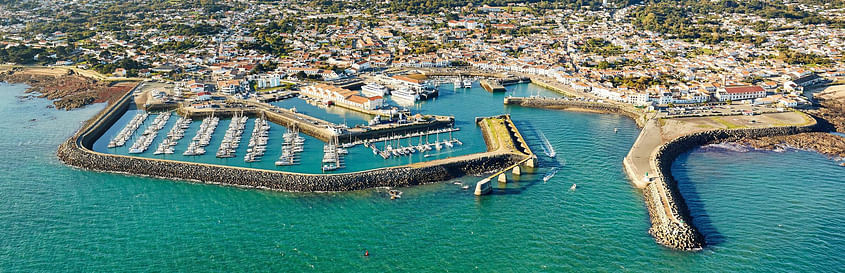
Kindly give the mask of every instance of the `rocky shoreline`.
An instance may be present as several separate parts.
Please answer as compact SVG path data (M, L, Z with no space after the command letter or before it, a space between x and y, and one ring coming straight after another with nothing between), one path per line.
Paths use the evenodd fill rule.
M43 69L35 70L23 69L14 69L0 74L0 82L15 83L22 83L30 86L26 93L38 93L40 98L46 98L52 100L54 107L58 109L71 110L95 103L106 102L114 102L132 86L112 85L75 74L72 70L60 69Z
M790 148L814 151L835 158L845 158L845 137L839 136L825 132L813 132L809 133L803 133L794 135L778 136L770 136L740 140L739 143L751 146L756 149L769 150L774 150L786 148Z

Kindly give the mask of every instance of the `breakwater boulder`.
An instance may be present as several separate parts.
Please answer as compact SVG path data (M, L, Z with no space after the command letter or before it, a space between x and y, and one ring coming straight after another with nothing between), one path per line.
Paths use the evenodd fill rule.
M204 164L97 153L84 148L69 140L60 146L57 152L58 157L66 164L85 169L108 172L131 174L161 178L273 190L303 192L336 191L348 191L379 187L401 187L441 181L461 176L479 174L506 167L517 161L518 157L508 154L499 154L483 155L457 160L452 160L439 164L427 164L420 167L392 167L352 173L321 175L323 174L304 174Z
M694 226L685 202L671 173L671 165L677 156L691 149L705 144L761 137L789 135L820 130L818 123L805 126L794 126L742 129L728 129L699 132L682 136L660 146L652 158L657 177L653 179L643 191L644 197L650 216L652 225L649 231L659 244L675 249L688 250L700 249L706 243L704 237Z

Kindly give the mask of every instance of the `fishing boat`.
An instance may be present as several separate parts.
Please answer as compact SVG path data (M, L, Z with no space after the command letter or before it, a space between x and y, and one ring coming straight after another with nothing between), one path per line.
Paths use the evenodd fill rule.
M559 168L555 167L548 172L544 175L543 180L545 182L549 181L549 180L555 176Z
M550 143L549 141L544 134L540 131L541 132L538 132L543 142L543 148L544 152L548 157L552 158L556 157L556 153L553 147Z

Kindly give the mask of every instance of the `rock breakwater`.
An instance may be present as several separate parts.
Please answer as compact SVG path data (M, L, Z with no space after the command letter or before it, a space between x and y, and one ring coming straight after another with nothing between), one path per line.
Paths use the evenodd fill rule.
M649 231L659 244L675 249L688 250L700 249L705 243L705 239L694 226L684 199L679 192L677 184L671 173L671 165L677 156L695 147L711 143L741 140L762 137L784 136L816 131L820 129L817 122L806 126L793 126L745 129L717 130L694 133L679 137L660 146L652 158L657 177L651 180L649 184L643 191L645 201L651 218L652 226Z

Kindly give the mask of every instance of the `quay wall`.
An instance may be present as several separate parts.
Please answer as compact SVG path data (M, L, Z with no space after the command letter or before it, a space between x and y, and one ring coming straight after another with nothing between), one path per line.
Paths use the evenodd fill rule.
M428 123L424 123L409 125L404 125L399 127L389 128L359 132L350 132L339 135L338 139L340 143L351 143L359 140L374 139L387 136L408 134L433 130L453 127L454 123L453 118L448 120L435 120Z
M323 191L347 191L378 187L400 187L435 182L468 175L476 175L490 172L509 166L522 159L520 155L505 153L481 153L396 167L390 167L351 173L333 174L305 174L207 164L99 153L92 150L93 143L124 114L131 104L132 89L124 97L108 107L90 121L73 136L58 147L57 155L61 161L68 165L89 170L137 175L161 178L273 190L306 192Z
M609 103L593 102L565 99L530 97L507 97L503 103L507 105L517 105L527 107L566 110L575 110L618 114L629 117L637 123L639 127L643 127L645 122L642 118L643 112L631 106Z
M698 249L705 245L705 239L694 226L685 201L678 190L677 183L671 173L671 166L677 156L693 148L710 143L714 143L768 136L788 135L821 130L823 129L815 122L809 125L744 129L730 129L716 130L694 133L679 137L660 146L652 156L651 163L658 175L643 190L644 199L650 215L652 225L649 232L659 244L675 249L688 250Z

